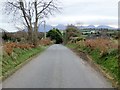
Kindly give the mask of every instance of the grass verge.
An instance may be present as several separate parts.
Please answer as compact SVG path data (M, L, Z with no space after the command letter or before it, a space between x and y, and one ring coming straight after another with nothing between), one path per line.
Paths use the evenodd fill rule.
M82 51L83 52L87 55L91 57L88 58L91 58L93 63L95 63L98 67L99 65L100 70L103 70L100 72L104 72L105 75L106 73L106 77L112 81L114 87L119 87L118 84L120 81L118 80L120 80L119 76L118 72L119 74L118 69L119 69L118 64L118 55L119 57L118 52L117 50L113 50L108 53L104 55L100 56L100 51L97 49L92 49L88 47L83 46L79 46L79 45L72 43L74 44L69 44L65 45L69 48L70 48L76 52L79 53Z
M16 71L21 68L21 67L27 63L31 60L32 60L32 58L38 55L46 49L48 47L42 46L40 46L36 48L27 49L23 49L25 50L18 48L14 48L14 51L11 56L7 55L8 54L3 54L2 65L2 74L1 79L4 80L11 75Z

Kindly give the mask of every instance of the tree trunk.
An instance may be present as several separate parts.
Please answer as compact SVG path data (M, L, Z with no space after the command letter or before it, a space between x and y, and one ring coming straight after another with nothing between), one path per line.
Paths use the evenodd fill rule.
M33 44L33 29L31 25L29 28L28 26L28 42L29 44Z
M34 34L33 39L34 37L33 43L36 48L38 45L38 30L37 21L34 26Z
M36 48L38 45L38 15L37 4L37 0L35 0L34 6L35 8L35 17L34 30L34 44Z

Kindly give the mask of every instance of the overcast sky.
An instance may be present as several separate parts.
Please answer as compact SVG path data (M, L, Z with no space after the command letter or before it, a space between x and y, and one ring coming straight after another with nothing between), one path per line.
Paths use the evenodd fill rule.
M118 23L118 1L120 0L59 0L61 3L60 4L62 7L61 13L56 13L55 16L51 16L46 22L48 23L46 24L54 25L63 24L67 25L65 24L75 24L79 22L80 23L83 25L109 25L115 27L117 27ZM16 25L11 22L12 23L7 23L9 22L9 18L12 18L10 17L8 18L7 16L2 14L1 12L0 14L0 28L6 29L8 31L15 31L14 26ZM0 5L0 9L1 7L2 5ZM0 3L1 4L1 1Z

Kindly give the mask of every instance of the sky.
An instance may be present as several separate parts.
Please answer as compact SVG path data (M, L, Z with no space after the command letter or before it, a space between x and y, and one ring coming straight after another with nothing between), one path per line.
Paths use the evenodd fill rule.
M119 0L57 0L61 3L58 4L62 7L62 9L60 13L55 13L55 15L54 16L50 16L50 17L46 19L47 24L52 25L65 24L63 25L72 24L77 24L79 23L81 25L96 25L94 26L101 25L108 25L113 27L117 27L118 25L118 4ZM2 13L0 13L0 28L6 29L8 31L16 31L16 28L14 28L16 25L16 23L10 22L10 21L12 17L10 16L8 16ZM2 2L0 2L0 8L2 8ZM22 26L21 24L17 24L18 26Z

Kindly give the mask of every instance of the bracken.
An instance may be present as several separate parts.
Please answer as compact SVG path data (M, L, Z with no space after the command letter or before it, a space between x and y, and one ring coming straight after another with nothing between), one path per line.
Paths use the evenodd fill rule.
M109 49L117 49L118 47L118 45L114 43L109 39L102 38L99 38L95 39L91 39L87 40L84 42L86 46L91 48L94 49L99 49L102 55L103 54L105 53L108 52Z
M23 44L10 42L9 43L5 43L4 45L4 49L7 54L10 55L12 54L14 48L27 49L34 48L34 45L32 45L25 43L27 44Z

